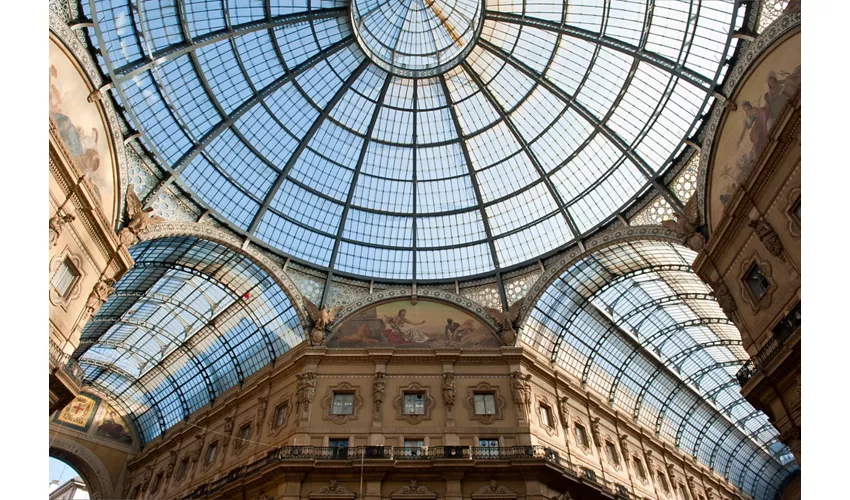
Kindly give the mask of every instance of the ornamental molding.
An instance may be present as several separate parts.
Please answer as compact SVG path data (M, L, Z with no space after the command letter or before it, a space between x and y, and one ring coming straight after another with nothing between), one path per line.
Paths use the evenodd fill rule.
M756 314L763 309L768 309L772 302L772 297L777 288L776 282L772 275L772 267L768 261L761 258L756 251L748 258L743 260L739 271L738 280L741 290L741 295L743 299L751 308L754 314ZM760 298L755 298L746 282L746 276L749 270L753 265L757 266L761 274L768 280L770 284L766 291Z
M78 441L69 439L63 435L56 434L50 444L50 456L61 458L66 461L71 460L71 464L80 473L87 485L92 499L103 498L107 499L115 497L109 473L101 460L91 451Z
M120 194L126 192L128 184L128 161L124 141L124 127L111 98L102 98L94 101L105 118L105 127L108 131L110 150L114 155L114 159L117 167L117 189L114 208L114 220L110 221L112 228L117 228L125 208L124 197ZM72 55L78 67L82 69L81 74L91 92L95 92L102 88L105 83L87 47L54 9L49 10L49 30L66 51Z
M801 189L798 187L790 190L788 194L786 207L783 212L787 220L788 227L788 231L791 236L799 239L801 236L801 220L797 215L795 209L801 198Z
M531 312L539 299L551 283L571 266L580 260L600 250L618 243L640 240L651 240L675 243L681 246L681 237L675 232L662 226L642 226L628 227L618 226L607 229L585 241L583 250L576 246L560 255L556 260L548 262L546 269L531 286L524 298L517 323L519 333L518 337L522 337L522 330Z
M424 420L432 420L432 411L436 406L435 400L430 394L430 387L421 385L417 382L411 382L409 385L398 387L398 395L393 401L393 406L396 410L396 420L404 420L413 425L419 424ZM404 414L404 398L405 394L419 394L423 396L424 414Z
M339 325L347 318L365 307L397 299L410 298L412 302L420 298L446 302L467 312L473 314L481 321L492 329L497 339L502 341L494 332L498 330L498 326L492 318L488 315L485 307L469 299L448 291L439 289L413 289L405 287L378 291L343 306L337 313L334 325Z
M355 494L340 484L335 480L330 480L328 484L320 489L316 492L310 493L309 498L318 500L329 499L351 499L355 498Z
M275 282L281 287L289 299L298 316L304 332L306 332L307 316L303 304L303 297L295 284L278 263L264 252L254 245L245 245L245 240L228 231L213 226L191 222L166 221L153 224L138 233L139 242L177 236L188 236L211 241L222 245L250 259L272 277Z
M68 304L80 296L81 289L81 285L87 275L84 270L81 258L71 252L69 247L66 246L61 253L53 257L50 261L49 270L50 270L49 281L51 284L49 288L49 300L51 304L67 309ZM69 259L77 272L77 276L75 277L67 294L63 296L53 287L52 283L54 276L65 259Z
M538 421L538 425L543 429L544 429L549 436L559 436L559 432L557 423L555 419L558 418L555 412L557 411L545 395L537 395L537 403L538 409L537 413ZM543 421L542 414L544 405L547 409L548 407L550 421L548 426Z
M234 456L241 454L248 446L251 442L250 439L253 435L255 426L254 423L254 417L247 417L242 420L236 429L237 435L233 439L234 442L231 454ZM241 436L241 430L246 427L248 428L248 433L247 437L243 439Z
M741 88L749 75L755 68L765 55L778 46L776 42L788 34L800 29L801 21L801 11L785 13L774 21L767 29L751 42L727 76L722 88L723 95L732 100ZM708 221L707 207L708 171L714 157L714 143L722 129L729 112L727 106L719 105L714 107L705 129L704 137L701 147L702 152L698 168L696 194L698 198L698 207L701 220Z
M293 409L293 396L291 393L287 393L276 400L269 413L268 428L267 436L277 436L282 430L286 428L288 424L288 420ZM275 422L279 409L284 413L282 422L277 426L275 428Z
M359 410L363 404L363 400L360 394L360 387L351 385L347 381L327 388L326 396L322 401L322 406L324 410L323 419L332 421L336 424L340 425L352 420L358 420ZM351 414L332 414L334 393L343 394L354 394Z
M392 493L390 497L392 500L401 499L418 499L422 500L431 499L436 499L437 494L429 489L425 485L420 485L416 479L412 479L408 485Z
M484 486L471 495L472 499L515 499L519 497L515 492L502 485L497 484L496 480L491 480L488 485Z
M495 385L491 385L485 381L473 386L468 386L467 393L467 397L464 401L464 405L468 410L470 420L476 420L485 425L491 424L497 420L504 420L504 409L506 405L506 401L500 394L499 387ZM494 396L495 410L496 414L475 414L474 397L476 392L485 393L492 393Z

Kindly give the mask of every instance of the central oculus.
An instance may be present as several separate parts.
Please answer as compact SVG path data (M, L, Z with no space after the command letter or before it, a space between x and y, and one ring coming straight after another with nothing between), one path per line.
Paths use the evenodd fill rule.
M382 68L397 75L411 77L426 77L442 73L459 63L471 49L481 29L483 2L479 0L351 0L351 14L354 31L360 45L373 62Z

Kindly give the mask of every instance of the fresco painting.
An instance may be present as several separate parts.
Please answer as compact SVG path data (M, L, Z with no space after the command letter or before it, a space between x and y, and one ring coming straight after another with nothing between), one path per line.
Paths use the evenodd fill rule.
M116 441L128 445L132 445L132 434L122 418L110 405L104 405L103 409L98 418L95 433L98 436Z
M765 58L751 74L743 85L736 99L739 108L728 116L721 132L715 152L711 176L709 214L713 229L721 217L722 211L731 199L735 191L746 179L767 144L770 132L788 101L794 98L801 86L800 39L799 33L785 41Z
M65 53L54 41L50 39L49 46L49 114L56 125L60 136L82 174L87 177L108 219L112 221L114 206L114 180L113 163L107 133L97 105L87 101L90 91L77 69Z
M419 300L416 305L405 299L380 304L366 308L345 319L336 329L327 343L327 347L373 347L377 346L433 348L440 347L495 348L503 345L491 328L472 315L450 305L438 302Z

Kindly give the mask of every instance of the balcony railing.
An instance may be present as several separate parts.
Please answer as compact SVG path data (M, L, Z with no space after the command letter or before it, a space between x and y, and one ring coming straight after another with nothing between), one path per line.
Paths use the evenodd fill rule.
M790 336L800 328L800 304L798 303L772 331L773 334L765 345L761 348L757 354L746 362L735 375L740 385L743 386L759 371L764 369L777 355Z
M66 353L51 339L49 341L49 360L51 365L55 368L62 369L67 376L75 382L77 386L81 386L84 374L81 367L78 364L70 355Z
M184 498L189 499L198 498L212 495L233 482L258 474L265 467L274 463L302 460L350 460L354 466L359 460L438 460L442 459L457 460L533 460L555 464L563 468L565 473L590 479L598 486L613 491L613 484L600 480L595 471L585 468L589 473L581 476L575 472L579 469L565 459L555 450L542 446L519 446L495 448L472 448L468 446L398 447L387 446L335 447L295 446L284 446L268 453L264 458L230 471L223 477L212 482L201 485Z

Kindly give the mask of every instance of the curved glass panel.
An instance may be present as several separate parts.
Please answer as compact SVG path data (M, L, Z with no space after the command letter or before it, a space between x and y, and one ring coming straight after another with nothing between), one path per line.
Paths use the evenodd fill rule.
M652 241L632 241L601 249L575 263L546 289L519 333L524 342L576 376L582 384L607 397L610 405L632 416L636 422L718 472L756 499L772 499L786 476L798 468L788 448L778 441L778 433L763 413L754 409L742 396L734 373L749 357L741 346L740 333L724 316L708 287L690 270L695 254L684 246Z
M133 418L144 444L234 386L302 341L303 330L293 304L272 278L248 258L214 242L186 237L171 237L139 243L130 249L136 264L115 284L115 291L84 328L75 357L84 371L84 384L91 385L111 396Z
M391 2L328 0L293 3L208 0L143 2L131 5L117 0L83 1L84 14L95 22L89 38L127 118L161 167L209 213L249 239L313 266L369 279L450 280L508 270L571 244L608 223L648 190L658 189L658 179L681 152L713 100L711 95L737 42L730 37L744 18L739 2L657 2L649 10L644 0L611 2L428 0Z

